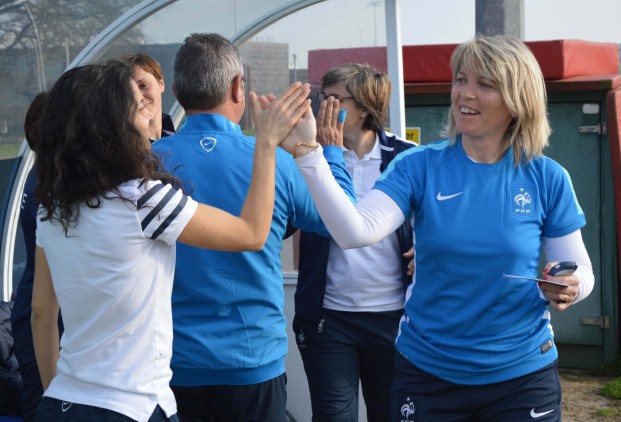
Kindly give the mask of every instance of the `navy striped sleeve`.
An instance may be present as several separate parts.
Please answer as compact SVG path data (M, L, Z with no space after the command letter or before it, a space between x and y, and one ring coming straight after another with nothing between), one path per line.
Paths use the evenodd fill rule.
M193 199L185 195L180 191L167 184L165 185L158 182L151 182L145 187L146 191L137 200L137 213L143 235L147 238L155 240L161 240L169 243L173 243L194 214L199 205Z

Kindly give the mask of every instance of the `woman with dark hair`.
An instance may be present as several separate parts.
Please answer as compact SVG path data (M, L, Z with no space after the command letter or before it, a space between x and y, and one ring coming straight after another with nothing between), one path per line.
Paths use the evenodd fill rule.
M171 295L177 241L201 247L231 251L260 250L268 236L274 199L275 148L289 133L300 117L310 112L309 85L294 84L265 108L253 92L250 96L257 134L252 181L239 217L197 202L176 188L176 179L162 169L160 162L152 152L148 137L152 113L145 109L142 96L128 66L116 61L71 69L61 76L49 93L48 105L41 119L41 135L37 151L38 178L37 197L41 205L38 224L32 322L35 350L45 393L37 414L38 420L114 421L127 420L150 421L177 420L174 396L169 387L172 340ZM65 329L59 347L56 321L60 305Z

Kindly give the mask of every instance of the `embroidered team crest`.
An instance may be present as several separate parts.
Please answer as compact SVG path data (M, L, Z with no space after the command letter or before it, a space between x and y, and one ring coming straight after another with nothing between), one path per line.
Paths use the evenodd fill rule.
M415 406L414 404L409 397L406 399L406 403L401 406L400 410L401 414L405 419L400 420L403 422L410 421L409 417L415 414Z
M305 336L303 330L300 330L297 334L296 338L298 347L300 348L304 348L306 347L305 340Z
M211 152L215 147L217 143L217 139L216 139L212 137L205 137L200 140L200 144L203 149L207 152Z
M534 186L530 185L515 185L511 187L511 205L512 213L521 217L528 217L534 214L536 196Z

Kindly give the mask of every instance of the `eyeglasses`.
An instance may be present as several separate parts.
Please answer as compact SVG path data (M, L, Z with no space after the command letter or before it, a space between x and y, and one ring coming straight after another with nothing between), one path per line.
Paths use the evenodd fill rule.
M320 102L322 102L331 96L335 99L341 101L339 102L343 102L347 100L354 99L354 97L352 96L348 96L340 97L339 95L335 94L327 94L324 92L319 92L318 94L318 98Z

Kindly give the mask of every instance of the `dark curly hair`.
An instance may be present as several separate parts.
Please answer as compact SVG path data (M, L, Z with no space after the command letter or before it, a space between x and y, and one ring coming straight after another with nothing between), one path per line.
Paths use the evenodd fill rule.
M146 137L135 128L134 120L138 107L131 81L132 70L121 61L110 61L102 64L92 64L70 69L61 76L49 92L46 107L40 120L36 160L38 181L37 198L44 210L42 221L56 220L62 224L65 233L78 222L80 204L96 209L102 205L102 200L111 195L124 199L118 188L122 183L132 180L157 180L179 186L178 180L164 170L160 160L155 156Z
M31 150L36 152L36 149L38 137L38 124L44 109L47 96L47 92L40 92L35 97L31 103L26 113L24 124L24 131L27 142Z

